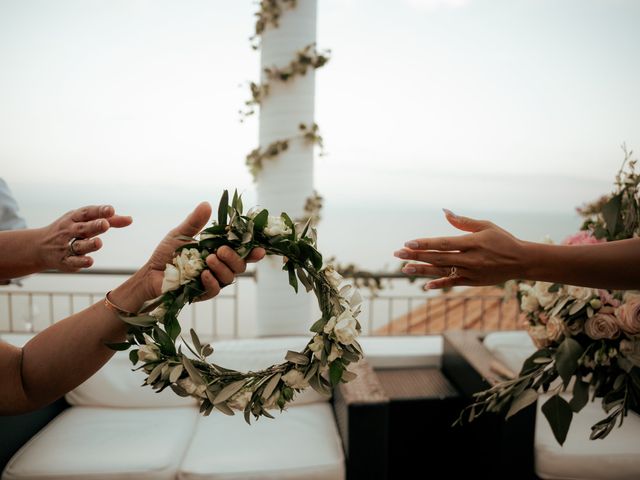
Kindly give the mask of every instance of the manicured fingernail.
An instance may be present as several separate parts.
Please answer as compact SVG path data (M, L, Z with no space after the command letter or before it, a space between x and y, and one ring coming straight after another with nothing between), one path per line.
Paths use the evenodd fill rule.
M411 266L406 266L401 270L405 273L410 274L416 273L416 268Z
M394 252L394 256L399 257L397 258L405 259L409 257L408 252L407 252L403 250L399 250L399 251Z
M423 288L424 291L428 291L430 288L430 284L428 283L424 285Z
M103 206L101 209L101 214L105 216L109 214L111 210L112 207L107 205L108 206Z
M450 210L445 208L444 208L442 209L445 214L449 216L456 217L458 216Z
M404 246L408 248L415 249L419 248L419 243L416 241L407 241L409 242L405 242Z

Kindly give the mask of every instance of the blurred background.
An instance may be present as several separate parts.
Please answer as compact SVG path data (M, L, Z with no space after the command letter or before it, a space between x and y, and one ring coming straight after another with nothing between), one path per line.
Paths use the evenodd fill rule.
M374 270L397 268L392 252L408 238L454 233L439 210L444 207L465 215L489 218L525 239L540 240L547 234L557 242L580 227L573 208L608 191L623 157L620 144L640 148L638 77L640 73L639 3L629 0L325 0L319 2L318 47L333 49L332 61L317 73L316 113L328 154L315 162L316 187L326 201L318 239L324 254ZM135 216L131 228L106 234L104 250L95 255L97 267L136 267L143 262L160 237L202 199L216 203L224 187L243 192L247 206L255 202L255 188L243 157L257 145L257 118L240 123L238 111L249 97L247 81L258 79L259 54L249 47L256 7L252 1L58 0L0 0L0 173L12 189L29 226L42 226L72 208L91 203L112 203L121 213Z

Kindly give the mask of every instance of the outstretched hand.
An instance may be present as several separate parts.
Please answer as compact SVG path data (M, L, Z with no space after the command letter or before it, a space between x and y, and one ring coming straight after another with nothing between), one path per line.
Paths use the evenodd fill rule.
M466 235L446 237L422 238L406 242L405 247L393 253L398 258L417 261L423 263L409 263L401 269L406 275L431 277L435 279L426 284L426 289L451 287L462 285L494 285L519 276L523 268L524 249L523 242L506 231L490 222L459 216L448 210L444 210L446 219L457 229L470 233Z
M194 209L180 225L173 229L162 239L141 271L143 275L143 284L145 289L143 301L160 296L166 264L171 262L177 248L190 242L183 237L194 237L208 224L211 214L211 205L207 202L202 202ZM225 246L218 249L216 253L210 255L205 259L209 270L205 269L202 274L201 278L206 291L198 300L207 300L217 295L223 287L232 283L236 275L245 271L248 262L257 262L264 257L266 252L261 248L255 248L245 260L230 248Z
M70 211L46 227L42 228L39 236L40 248L38 249L39 261L42 270L53 269L70 272L89 267L93 264L93 260L88 254L99 250L102 246L102 241L98 236L104 233L113 227L118 228L126 227L132 223L132 217L116 215L113 207L109 205L89 206Z

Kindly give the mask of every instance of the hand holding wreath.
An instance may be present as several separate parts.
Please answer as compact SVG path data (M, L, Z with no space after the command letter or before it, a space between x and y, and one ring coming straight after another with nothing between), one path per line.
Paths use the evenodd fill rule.
M130 324L126 342L109 346L119 350L138 347L130 352L130 359L148 374L145 383L159 392L169 387L178 395L195 397L199 400L201 413L208 416L214 408L233 416L233 409L243 410L246 421L263 416L272 417L268 410L274 408L283 409L296 393L309 386L321 393L329 393L331 387L356 377L346 369L350 363L359 361L363 352L356 340L361 328L356 318L360 311L362 299L356 288L345 283L342 277L331 267L323 268L322 256L316 249L315 231L308 223L304 226L294 224L286 213L271 217L266 209L253 209L244 216L242 201L236 192L230 205L226 190L220 202L217 222L193 238L203 225L198 219L208 217L208 213L197 216L198 208L191 217L161 243L148 265L156 293L160 283L161 295L143 305L137 314L121 317ZM201 342L195 331L191 330L191 344L179 337L181 332L178 316L184 305L209 296L216 288L215 279L207 273L207 268L216 271L218 279L233 278L233 267L226 273L219 262L236 254L241 259L260 259L265 254L283 256L290 285L298 292L298 282L316 295L322 316L310 329L316 334L301 352L286 351L285 362L256 372L238 372L207 361L214 348ZM161 266L165 253L170 249L177 249L172 262ZM191 352L191 358L183 353L183 347Z

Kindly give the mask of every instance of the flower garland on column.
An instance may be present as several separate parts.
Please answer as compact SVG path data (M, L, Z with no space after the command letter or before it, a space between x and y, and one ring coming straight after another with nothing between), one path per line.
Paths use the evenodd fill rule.
M262 83L250 82L249 87L251 94L251 98L245 102L245 109L240 111L241 121L255 114L256 109L269 94L271 82L289 82L297 76L304 76L309 69L317 69L323 67L330 59L330 50L318 52L315 44L311 44L296 52L293 60L287 65L283 67L268 67L264 69L266 79ZM277 140L262 148L258 147L250 152L246 157L246 164L255 181L262 170L265 161L274 159L289 148L291 140L299 139L320 147L320 156L324 156L323 140L316 122L311 125L300 123L299 128L300 134L293 137ZM260 0L260 10L256 13L255 33L250 39L252 43L252 48L257 50L260 46L260 37L268 25L278 29L280 18L285 10L290 10L296 8L298 0ZM310 218L314 227L320 219L319 212L322 206L322 198L315 190L305 203L305 213L303 217L295 220L304 223Z

